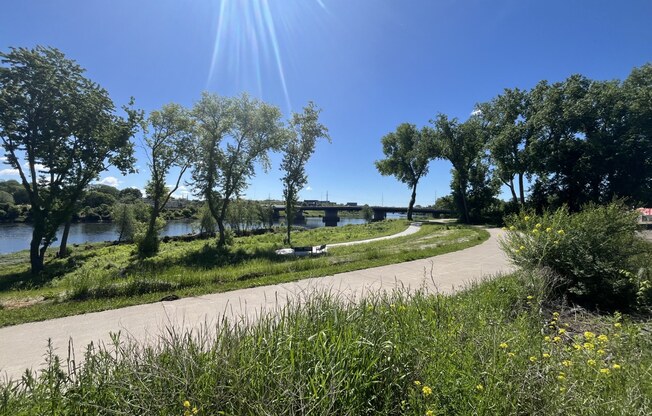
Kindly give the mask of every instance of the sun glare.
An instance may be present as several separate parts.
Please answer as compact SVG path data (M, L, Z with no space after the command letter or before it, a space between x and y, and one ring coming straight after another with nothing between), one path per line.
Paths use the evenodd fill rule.
M269 86L264 85L265 81L269 82L269 71L274 71L288 110L292 109L284 65L283 54L280 45L278 28L290 30L287 15L301 13L299 7L311 3L317 6L322 12L328 10L322 1L308 2L283 1L283 3L270 5L269 0L222 0L219 4L214 44L207 85L219 78L225 78L234 81L239 88L247 88L254 84L261 96Z

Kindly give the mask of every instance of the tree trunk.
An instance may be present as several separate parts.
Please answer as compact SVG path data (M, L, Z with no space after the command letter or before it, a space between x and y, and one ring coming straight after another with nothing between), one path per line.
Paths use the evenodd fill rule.
M58 255L59 258L63 258L67 256L67 242L69 234L72 218L72 216L70 216L65 223Z
M411 200L410 198L410 200L407 213L407 219L412 222L413 216L413 209L415 202L416 198L416 194L417 184L416 182L412 188Z
M513 179L510 179L510 182L505 184L510 190L514 203L518 203L518 200L514 187Z
M520 202L522 206L525 205L524 188L524 184L523 173L519 173L518 176L519 186L519 190Z
M225 226L224 228L223 218L218 218L217 220L219 235L218 243L218 247L223 247L226 245Z
M40 243L42 239L42 236L39 232L37 235L36 229L32 235L32 240L30 244L30 256L31 274L35 275L42 271L44 264L43 257L41 257L39 247L40 249Z
M462 199L463 207L464 222L468 224L470 222L467 204L465 190L465 185L464 187L461 180L460 182L460 194Z

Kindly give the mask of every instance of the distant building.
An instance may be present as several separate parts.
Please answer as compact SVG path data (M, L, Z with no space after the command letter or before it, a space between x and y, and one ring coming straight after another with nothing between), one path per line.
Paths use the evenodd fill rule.
M318 206L320 203L320 201L318 200L304 200L303 203L304 206Z
M637 210L639 213L638 223L641 224L651 224L652 226L652 208L638 208Z
M348 202L344 205L347 206L352 207L356 207L358 205L357 202Z

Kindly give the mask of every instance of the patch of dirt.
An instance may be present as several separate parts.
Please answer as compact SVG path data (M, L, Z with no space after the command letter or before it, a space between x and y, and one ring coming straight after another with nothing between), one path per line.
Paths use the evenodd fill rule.
M16 309L32 306L39 303L43 303L47 300L42 296L39 296L31 298L11 299L0 300L0 304L2 308L7 310Z

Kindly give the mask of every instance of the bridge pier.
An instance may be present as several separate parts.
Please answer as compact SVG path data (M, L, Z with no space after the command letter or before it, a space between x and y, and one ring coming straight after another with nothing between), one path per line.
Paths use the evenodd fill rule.
M386 219L386 211L384 210L377 209L373 209L373 221L381 221Z
M339 221L340 219L338 215L338 210L336 209L324 209L324 217L322 218L322 222L324 223L326 227L335 227Z
M304 215L303 216L303 211L299 210L298 210L295 215L293 220L293 224L298 225L302 225L306 224L306 219Z

